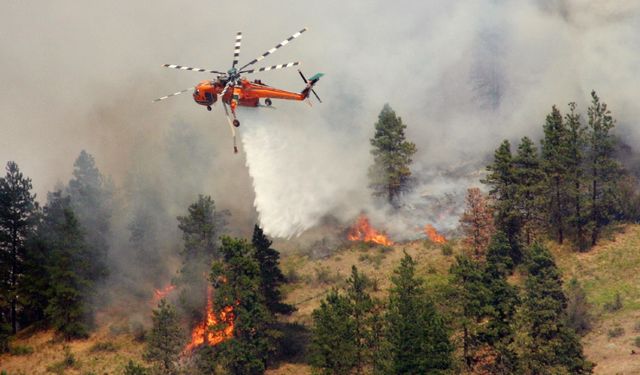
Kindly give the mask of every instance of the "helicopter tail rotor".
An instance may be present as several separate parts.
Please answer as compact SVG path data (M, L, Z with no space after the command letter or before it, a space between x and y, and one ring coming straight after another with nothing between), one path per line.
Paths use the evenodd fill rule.
M305 90L304 88L301 93L304 97L304 98L308 98L309 96L309 92L313 93L314 95L321 104L323 102L322 101L313 88L314 86L324 74L322 73L318 73L313 76L309 79L306 78L303 73L299 70L298 71L298 72L303 80L306 84Z

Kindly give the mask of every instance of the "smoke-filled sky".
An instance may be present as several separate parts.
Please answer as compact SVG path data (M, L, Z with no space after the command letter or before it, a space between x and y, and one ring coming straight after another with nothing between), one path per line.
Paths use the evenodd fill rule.
M509 0L285 1L82 1L63 0L57 1L4 1L0 7L0 162L15 160L32 179L40 198L59 181L68 181L74 159L83 148L94 155L100 169L122 185L132 170L149 175L160 185L186 184L194 193L210 194L236 215L251 215L252 199L267 233L287 237L310 227L328 213L347 218L368 205L366 172L370 163L369 144L377 114L388 101L408 125L407 136L418 145L414 168L418 174L485 158L503 138L538 137L544 117L554 103L565 109L568 101L576 101L584 111L591 89L596 89L618 120L619 130L633 146L639 142L640 92L640 2L633 0ZM160 68L161 63L171 63L224 70L230 66L235 32L244 31L241 61L249 61L306 25L311 30L262 62L266 65L301 60L305 74L325 73L316 90L325 103L311 106L295 102L275 102L276 110L239 109L242 153L234 156L223 111L218 107L210 113L194 103L188 93L153 105L151 99L192 86L209 75ZM294 69L263 73L255 77L275 86L299 92L304 86ZM180 162L188 172L176 176L167 164ZM174 147L182 138L187 146L196 139L197 147Z

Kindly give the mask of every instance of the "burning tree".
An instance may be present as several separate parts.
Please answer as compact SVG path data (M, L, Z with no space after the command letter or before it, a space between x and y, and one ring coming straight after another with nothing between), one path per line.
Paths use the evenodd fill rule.
M404 132L406 126L389 105L385 104L378 117L378 121L375 125L376 133L370 141L373 148L371 152L374 157L374 163L369 169L370 184L375 196L385 197L390 204L397 206L399 195L407 189L411 174L410 165L416 150L415 144L406 140Z
M233 332L233 337L223 341L216 347L219 360L231 374L261 374L265 372L269 354L275 350L275 331L271 329L274 318L267 306L261 288L261 280L260 267L254 256L254 247L245 240L223 237L221 251L222 259L214 262L212 268L210 276L214 288L213 305L214 315L221 316L232 306L234 319ZM210 328L220 329L220 324Z
M471 188L467 190L466 204L466 208L460 220L461 226L465 235L464 242L473 252L474 258L479 258L483 256L495 231L493 215L493 211L488 203L487 199L481 192L479 188Z

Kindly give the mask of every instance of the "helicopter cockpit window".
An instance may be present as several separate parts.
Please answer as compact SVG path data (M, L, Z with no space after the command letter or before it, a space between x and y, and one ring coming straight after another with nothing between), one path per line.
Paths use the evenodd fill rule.
M194 95L198 95L199 94L199 90L197 89L194 90Z

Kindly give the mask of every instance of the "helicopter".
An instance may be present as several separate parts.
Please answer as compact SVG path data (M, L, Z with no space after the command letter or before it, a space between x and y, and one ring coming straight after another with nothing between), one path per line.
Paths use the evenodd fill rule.
M311 92L321 104L323 102L313 89L315 85L324 74L318 73L307 79L303 73L298 69L299 74L306 85L301 92L292 92L268 86L259 79L249 80L242 75L260 72L288 68L300 65L299 61L270 66L247 69L297 38L308 29L306 27L292 35L261 55L238 68L242 37L242 31L236 34L233 60L231 68L225 72L215 70L170 64L163 64L162 67L181 70L218 74L214 80L203 80L195 86L152 100L158 102L184 93L193 90L193 98L196 103L205 106L210 112L215 103L220 99L233 137L234 153L237 153L235 128L239 127L240 123L236 115L237 106L258 107L271 107L273 99L296 100L302 101L308 99ZM264 104L260 104L260 99L264 99Z

